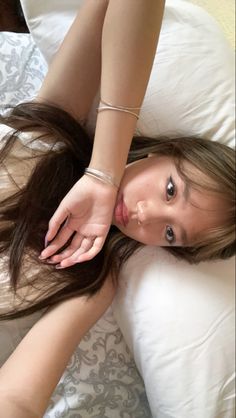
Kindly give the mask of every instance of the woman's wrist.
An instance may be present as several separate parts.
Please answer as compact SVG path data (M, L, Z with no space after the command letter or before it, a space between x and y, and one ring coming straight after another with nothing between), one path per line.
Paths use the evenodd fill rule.
M92 155L89 167L103 171L113 177L115 183L119 184L124 173L125 167L127 163L127 158L130 146L136 126L137 119L129 113L119 112L115 111L100 112L98 114Z
M117 189L118 191L119 186L119 182L110 174L106 172L103 170L99 170L92 167L89 167L85 169L85 175L92 177L103 183L104 183Z

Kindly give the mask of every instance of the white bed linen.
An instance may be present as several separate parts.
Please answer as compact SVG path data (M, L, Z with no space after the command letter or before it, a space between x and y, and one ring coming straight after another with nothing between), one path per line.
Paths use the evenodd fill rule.
M187 263L176 259L161 249L145 247L137 256L131 258L122 272L120 279L120 287L113 305L114 314L129 346L134 355L136 363L144 380L153 418L234 418L235 402L235 259L211 263L201 263L194 268Z
M146 396L143 382L138 372L133 359L115 320L111 308L105 314L84 338L72 357L53 395L45 418L118 418L122 416L129 418L152 418ZM7 104L15 105L20 102L28 100L37 93L46 72L46 65L30 34L0 33L0 38L0 84L1 112ZM8 357L23 337L42 314L40 312L30 316L10 321L0 322L0 366ZM0 263L0 311L5 310L12 300L12 295L9 291L9 278L4 271L1 256ZM9 132L9 128L4 125L0 125L0 139ZM6 185L0 178L1 193ZM2 411L0 406L0 416Z

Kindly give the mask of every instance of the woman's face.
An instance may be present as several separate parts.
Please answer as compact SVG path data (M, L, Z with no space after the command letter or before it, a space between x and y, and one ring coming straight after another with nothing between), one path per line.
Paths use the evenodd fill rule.
M215 226L219 225L222 214L220 198L203 189L199 191L187 185L178 173L173 158L162 156L151 156L135 162L127 166L121 183L113 216L113 224L117 226L124 234L144 244L160 246L185 246L189 245L204 231ZM205 176L193 166L186 162L201 185L201 176Z

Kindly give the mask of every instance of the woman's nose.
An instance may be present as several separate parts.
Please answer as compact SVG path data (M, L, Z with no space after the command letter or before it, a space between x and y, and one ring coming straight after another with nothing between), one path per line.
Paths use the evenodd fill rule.
M165 215L164 205L159 203L158 205L153 202L149 201L139 201L137 204L138 223L143 225L159 220L157 219L161 220Z

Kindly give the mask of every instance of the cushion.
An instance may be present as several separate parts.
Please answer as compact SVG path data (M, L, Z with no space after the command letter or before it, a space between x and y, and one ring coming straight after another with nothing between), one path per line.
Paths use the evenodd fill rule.
M156 135L197 134L213 140L218 140L233 146L234 142L234 84L233 51L214 19L199 7L183 0L167 0L159 44L138 125L137 132L141 135L155 137ZM46 60L49 63L62 41L74 18L83 0L52 0L48 2L37 2L30 0L21 0L27 23L34 39ZM92 111L90 117L90 129L94 129L96 112Z

